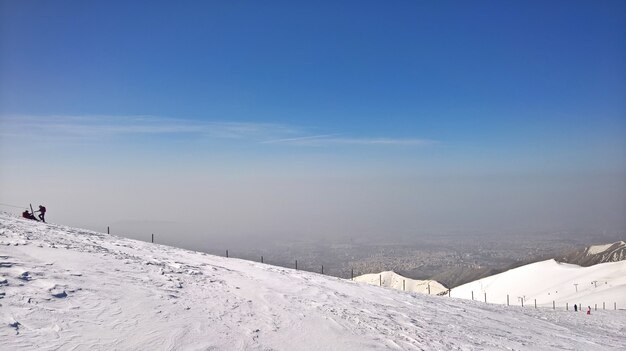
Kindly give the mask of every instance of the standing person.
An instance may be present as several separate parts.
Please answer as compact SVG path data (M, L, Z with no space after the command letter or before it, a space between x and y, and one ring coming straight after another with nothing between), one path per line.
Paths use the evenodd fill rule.
M577 306L578 305L574 304L574 311L577 312L578 310Z
M45 223L45 217L46 209L43 205L39 205L39 210L34 212L38 212L40 213L39 216L38 216L41 221Z
M590 315L591 314L591 310L590 306L588 306L587 315Z

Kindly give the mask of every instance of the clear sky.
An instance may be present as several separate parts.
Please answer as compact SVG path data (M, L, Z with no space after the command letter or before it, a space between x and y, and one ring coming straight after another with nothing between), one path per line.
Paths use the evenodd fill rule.
M166 222L203 240L204 236L351 236L420 235L447 231L626 230L626 1L395 1L321 1L308 3L289 1L0 1L0 204L47 203L51 221L97 228L114 223L131 231L153 231Z

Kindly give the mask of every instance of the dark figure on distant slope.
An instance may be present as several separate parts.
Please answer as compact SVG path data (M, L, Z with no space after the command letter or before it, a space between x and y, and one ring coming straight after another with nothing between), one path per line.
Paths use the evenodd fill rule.
M574 310L576 313L578 309L576 304L574 304Z
M41 221L45 223L45 217L46 209L43 205L39 205L39 210L34 212L40 212L39 216L38 216Z
M34 220L37 220L36 217L27 210L25 210L22 214L23 218Z

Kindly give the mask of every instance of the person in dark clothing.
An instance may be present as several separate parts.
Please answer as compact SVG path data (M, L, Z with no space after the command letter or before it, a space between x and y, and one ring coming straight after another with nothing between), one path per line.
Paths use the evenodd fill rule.
M23 218L34 220L37 220L36 217L27 210L25 210L22 214Z
M577 312L578 310L577 306L578 305L574 304L574 311Z
M45 223L45 217L46 209L43 205L39 205L39 210L34 212L38 212L40 213L39 216L38 216L41 221Z

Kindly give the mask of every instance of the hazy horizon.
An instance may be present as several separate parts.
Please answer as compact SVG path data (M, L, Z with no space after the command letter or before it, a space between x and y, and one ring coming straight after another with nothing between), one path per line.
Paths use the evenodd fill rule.
M306 4L284 3L201 3L141 5L111 2L2 2L0 6L0 203L21 206L46 204L50 222L105 231L107 226L139 234L168 232L168 241L188 247L208 242L370 238L389 241L451 233L552 233L626 233L626 3L618 1L596 1L503 3L495 1L379 4L375 2Z

